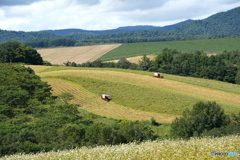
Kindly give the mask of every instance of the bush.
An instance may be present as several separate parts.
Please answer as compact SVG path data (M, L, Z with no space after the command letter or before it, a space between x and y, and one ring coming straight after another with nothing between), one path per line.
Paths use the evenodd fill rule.
M171 126L171 135L174 137L187 138L200 135L204 130L208 131L214 128L220 128L220 127L228 125L230 122L230 117L224 114L224 110L215 102L205 102L207 103L201 102L199 102L194 105L192 110L191 111L187 109L183 112L182 117L178 118L176 118L173 122Z

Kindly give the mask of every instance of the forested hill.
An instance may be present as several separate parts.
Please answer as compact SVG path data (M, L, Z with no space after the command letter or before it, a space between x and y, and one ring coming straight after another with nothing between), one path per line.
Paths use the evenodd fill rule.
M230 36L240 36L240 7L224 12L218 13L207 18L202 20L189 20L178 23L177 24L163 27L145 26L134 26L122 27L115 29L111 30L99 31L92 31L77 29L55 30L54 32L53 30L33 32L20 32L12 31L0 30L0 44L9 41L20 41L24 42L29 41L25 44L35 47L66 46L70 40L75 42L71 43L71 45L87 45L92 44L115 43L127 43L140 42L161 41L184 40L198 39L215 38ZM57 41L57 43L52 43L52 41ZM48 39L53 38L55 39Z
M196 20L186 24L178 27L170 31L172 34L176 34L195 35L240 35L240 7L233 9L226 12L224 12L218 13L207 18L203 20Z

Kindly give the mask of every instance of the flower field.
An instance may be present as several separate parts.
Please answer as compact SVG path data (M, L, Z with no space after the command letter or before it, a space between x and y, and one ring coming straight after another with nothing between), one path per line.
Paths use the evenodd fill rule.
M192 138L189 140L171 140L153 141L149 141L138 144L134 143L112 146L101 146L90 148L92 147L84 147L79 149L75 149L69 150L52 152L24 155L24 154L2 157L3 160L60 160L58 159L67 160L73 159L78 160L96 160L94 159L103 160L110 160L114 159L129 160L154 160L163 159L172 160L195 159L201 160L206 159L214 159L219 160L224 159L235 160L239 159L240 149L240 135L233 135L219 138L215 138L207 137L201 139L197 138ZM228 153L238 153L238 156L232 156L228 155L222 156L211 156L210 153L212 152L219 153L223 152Z

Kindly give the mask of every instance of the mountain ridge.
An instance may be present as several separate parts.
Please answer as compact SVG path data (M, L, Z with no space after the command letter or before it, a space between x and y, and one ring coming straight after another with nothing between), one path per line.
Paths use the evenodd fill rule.
M167 31L182 25L194 21L190 19L183 21L170 25L162 26L144 25L129 26L125 26L119 27L115 29L103 30L88 30L73 28L65 29L47 30L42 30L39 32L48 32L63 35L71 33L81 32L85 32L97 34L109 34L113 33L130 32L139 32L149 30Z

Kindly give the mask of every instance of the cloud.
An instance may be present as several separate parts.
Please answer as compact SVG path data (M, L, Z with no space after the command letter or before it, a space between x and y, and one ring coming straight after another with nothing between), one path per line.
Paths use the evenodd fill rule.
M42 0L1 0L0 2L0 6L8 6L23 5L28 5L38 1L44 1Z
M73 28L78 28L92 30L98 30L111 29L123 26L144 25L149 25L162 26L176 23L188 19L200 19L205 18L213 14L231 9L240 6L239 0L160 0L148 0L150 1L142 0L30 0L0 0L0 29L13 30L34 31L39 30Z

